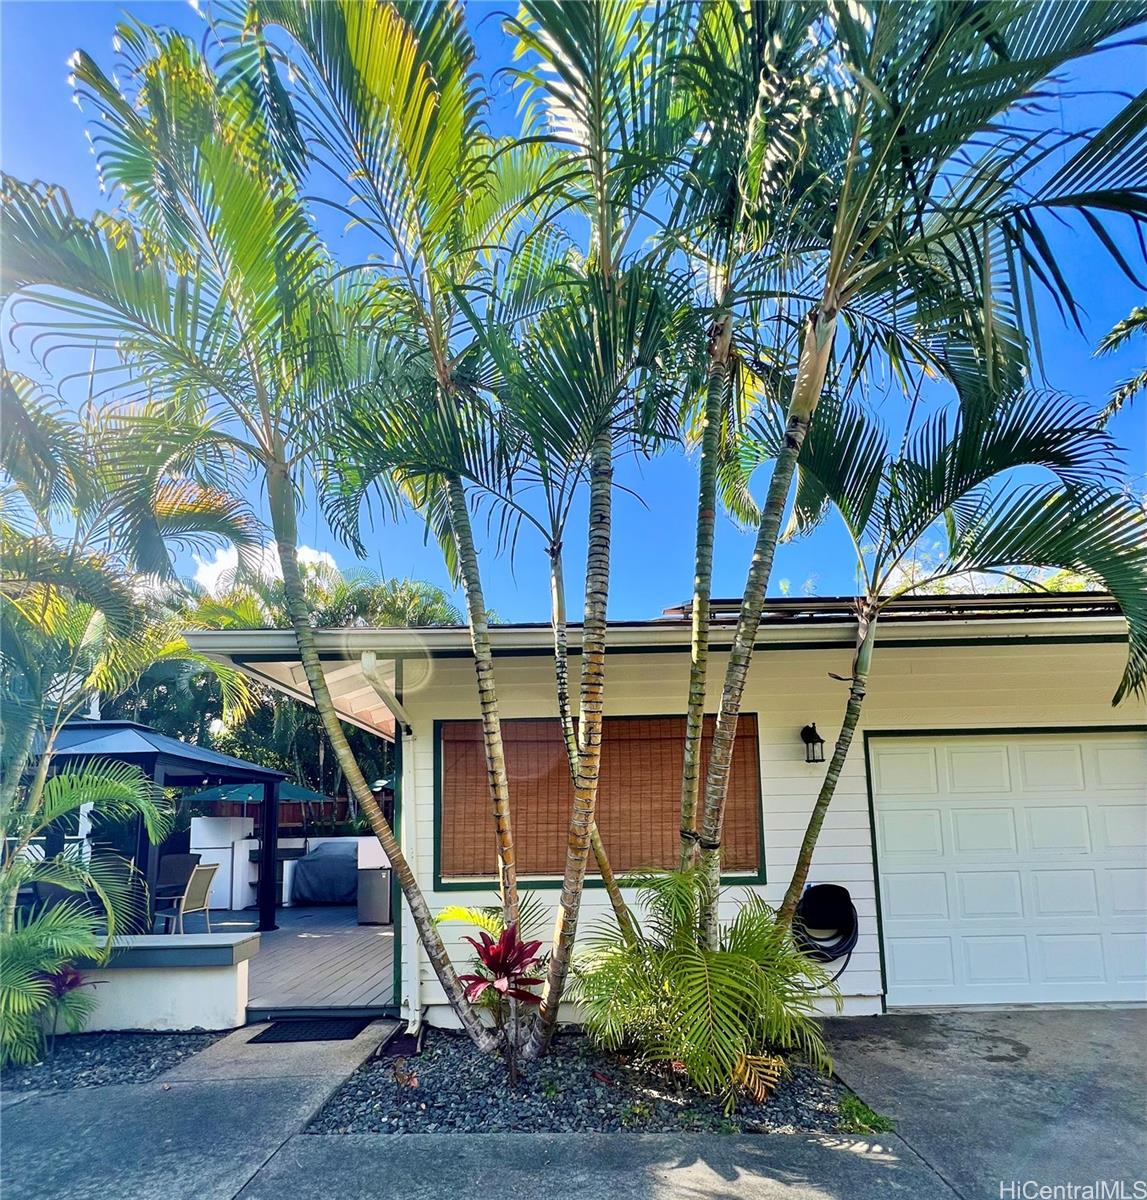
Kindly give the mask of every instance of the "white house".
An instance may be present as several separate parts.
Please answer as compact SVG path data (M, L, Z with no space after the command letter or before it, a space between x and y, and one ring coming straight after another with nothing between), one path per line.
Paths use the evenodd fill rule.
M840 982L850 1014L907 1006L1141 1001L1147 998L1147 707L1135 698L1111 707L1126 655L1125 623L1108 598L1093 595L937 597L894 603L883 618L863 723L815 855L812 880L847 885L860 915L860 942ZM399 755L399 831L431 906L492 902L494 851L476 724L478 702L466 628L319 630L317 635L331 689L346 720L395 740ZM729 911L747 887L776 904L783 894L823 768L806 763L800 728L813 721L831 744L843 712L846 686L830 677L849 672L854 625L849 600L770 600L746 691L724 841ZM598 821L615 868L672 864L676 856L681 739L689 666L689 619L684 607L653 621L614 624L607 659L606 748ZM511 773L517 853L522 882L553 889L561 869L569 795L556 729L550 630L546 625L510 625L492 629L499 699ZM232 662L255 679L304 700L306 687L290 631L192 632L192 647ZM400 1007L408 1020L448 1024L452 1017L405 913L401 925ZM735 606L715 604L709 707L716 711ZM604 892L591 883L581 914L586 926L609 911ZM575 679L578 633L571 628ZM454 943L467 930L446 926Z

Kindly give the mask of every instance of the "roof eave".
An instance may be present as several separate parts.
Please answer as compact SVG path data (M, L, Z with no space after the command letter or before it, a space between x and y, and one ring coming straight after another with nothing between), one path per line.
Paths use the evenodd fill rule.
M943 620L887 614L881 619L882 641L886 644L911 631L912 640L944 642L978 636L995 641L1001 638L1023 640L1038 636L1068 639L1125 635L1126 627L1121 615L991 616L950 617ZM469 631L455 626L429 629L316 629L316 646L323 657L353 660L370 651L380 657L454 657L471 653ZM299 657L292 632L279 630L215 631L195 630L185 635L195 651L231 661ZM755 641L762 646L795 642L806 645L851 643L855 621L844 616L803 623L763 624ZM611 624L609 642L612 647L688 647L691 632L688 624L672 622ZM552 648L552 632L548 626L506 626L490 628L491 645L500 654ZM725 623L713 623L710 635L713 650L729 646L734 628ZM570 650L578 650L580 627L569 627Z

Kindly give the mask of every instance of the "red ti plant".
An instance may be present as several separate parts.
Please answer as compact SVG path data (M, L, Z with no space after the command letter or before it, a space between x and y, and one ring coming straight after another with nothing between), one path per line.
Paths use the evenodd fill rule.
M85 980L82 972L73 965L64 963L52 971L38 972L39 978L46 984L49 996L47 1010L50 1015L47 1044L49 1057L54 1056L58 1026L62 1019L71 1032L78 1032L94 1005L94 999L79 992L83 988L94 988L96 983Z
M503 1033L503 1044L512 1087L517 1083L516 1053L518 1034L513 1017L516 1002L532 1005L540 1003L540 997L528 989L544 981L528 973L540 963L541 941L522 942L515 922L506 926L497 940L483 930L479 940L468 936L464 939L474 947L480 968L485 972L460 976L467 1000L473 1004L485 999L491 1006L497 1027Z

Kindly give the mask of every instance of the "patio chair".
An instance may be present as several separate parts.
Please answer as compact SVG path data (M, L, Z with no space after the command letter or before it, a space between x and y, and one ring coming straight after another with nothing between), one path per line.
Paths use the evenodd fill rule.
M198 854L184 853L162 855L159 861L155 890L156 901L167 899L176 900L184 894L194 868L200 864L201 856Z
M189 913L200 912L204 914L207 933L211 932L209 908L210 893L214 877L218 869L218 863L194 867L183 894L170 907L156 908L156 916L164 919L165 925L164 929L165 933L171 932L174 925L179 935L184 933L184 918Z
M76 891L51 882L36 881L31 884L31 889L34 903L43 911L56 907L65 902L79 902L90 903L90 898L87 893Z

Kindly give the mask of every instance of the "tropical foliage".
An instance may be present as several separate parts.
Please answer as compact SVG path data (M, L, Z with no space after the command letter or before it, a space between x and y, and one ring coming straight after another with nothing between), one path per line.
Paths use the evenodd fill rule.
M0 865L0 903L3 907L3 929L0 936L0 1061L32 1062L39 1058L44 1033L62 1019L74 1033L93 1004L92 993L61 986L78 964L104 962L111 952L113 936L145 930L148 905L146 888L129 861L78 838L58 853L45 855L40 848L50 829L95 820L119 821L139 817L152 841L162 840L171 815L150 780L132 765L112 763L63 768L46 778L50 755L44 754L28 789L20 789L5 813L5 852ZM34 897L28 908L17 907L22 888Z
M171 817L161 796L137 768L115 763L55 766L55 743L68 721L130 688L156 663L213 672L229 710L243 712L251 697L238 674L192 654L181 635L181 623L163 601L161 583L173 573L167 550L172 541L208 546L224 538L240 546L250 542L249 522L228 497L183 474L172 464L131 472L122 463L120 433L89 412L76 421L30 380L5 375L2 466L4 485L0 582L0 695L4 715L0 796L0 1058L30 1062L39 1055L45 1022L78 1025L93 1002L90 992L68 985L75 960L104 960L117 933L138 931L147 914L147 894L131 863L79 836L95 822L138 819L153 842L162 838ZM57 837L64 848L51 850L48 839Z
M543 1054L567 991L591 851L609 894L617 928L579 972L577 990L597 1037L685 1067L707 1092L764 1091L781 1067L769 1056L795 1047L818 1059L810 996L825 979L793 950L785 926L753 898L730 925L718 921L722 825L737 722L779 540L811 529L834 506L862 549L862 620L846 727L859 717L877 618L923 538L944 540L931 580L961 572L1066 569L1111 589L1131 626L1131 658L1118 695L1143 688L1142 518L1106 467L1116 449L1089 413L1032 384L1040 370L1037 296L1079 325L1081 308L1050 226L1067 222L1132 280L1141 266L1119 233L1147 223L1144 97L1128 99L1098 131L1073 126L1074 108L1044 103L1058 72L1126 36L1147 17L1144 1L676 0L526 0L505 22L523 120L507 137L491 132L492 106L462 3L411 4L377 0L225 0L210 7L213 37L198 41L132 21L121 24L114 72L80 51L71 65L113 211L79 217L58 187L4 179L2 298L11 335L42 359L79 350L93 355L89 401L78 424L27 379L5 381L4 619L14 626L4 798L43 795L21 782L36 734L94 693L144 695L144 672L186 671L178 624L290 628L315 709L313 724L275 709L269 734L326 745L394 867L425 952L457 1017L482 1049ZM488 548L516 554L521 537L548 556L555 696L574 797L540 1004L517 997L492 1028L470 1002L408 859L370 792L367 747L341 724L316 647L316 626L468 623L498 865L499 914L480 919L494 945L525 925L487 600ZM692 644L681 799L681 873L641 878L646 929L631 914L597 826L618 460L682 443L698 452ZM417 584L312 569L300 560L299 518L313 495L338 537L364 555L371 524L413 510L442 551L464 603ZM701 762L717 505L756 531L707 766ZM168 543L197 547L224 538L238 549L237 575L217 596L171 596ZM570 544L586 545L578 671L572 673L565 579ZM870 397L889 383L907 398L908 426L895 449L871 419ZM279 571L260 575L264 533L247 508L253 495L264 498ZM332 215L347 222L341 261L323 240ZM953 412L915 419L936 392L957 398ZM1033 488L1008 473L1034 467L1052 472L1052 484ZM1137 310L1104 343L1121 345L1141 324ZM56 534L64 511L80 533L65 547ZM237 680L220 677L228 704L244 701Z
M365 626L378 627L420 627L462 624L462 615L444 590L419 579L380 577L363 569L344 573L326 562L299 563L310 623L317 628ZM297 782L329 795L340 795L344 788L342 768L333 755L328 763L326 736L321 720L312 708L272 690L260 687L258 708L240 718L222 722L210 733L210 743L225 752L284 770ZM189 597L185 610L189 627L226 629L291 628L281 579L271 573L238 573L223 577L214 591ZM371 779L392 777L394 760L389 745L357 728L344 725L343 731L363 771ZM159 706L154 700L164 699L184 681L176 680L161 698L155 697L156 672L149 672L149 689L140 697L153 714ZM203 744L202 697L191 698L187 708L196 718L193 740Z
M1129 102L1101 131L1026 125L1020 115L1042 95L1049 75L1144 20L1142 4L954 4L876 3L811 5L809 62L801 75L816 95L815 142L783 138L758 145L784 184L766 203L776 224L797 240L764 257L769 317L783 355L765 364L762 383L783 418L783 433L758 517L756 541L726 671L698 832L709 896L701 918L711 945L715 943L721 830L737 720L794 472L822 396L848 392L884 368L912 394L926 375L948 380L959 389L979 380L1004 396L1019 385L1035 342L1033 288L1042 287L1068 316L1078 321L1078 304L1045 232L1050 221L1075 219L1120 266L1131 270L1103 224L1120 214L1133 229L1142 225L1147 186L1138 167L1145 138L1142 97ZM1058 170L1045 168L1052 151L1068 155ZM761 71L763 92L772 73Z
M632 943L615 927L598 931L576 969L574 995L584 1014L588 1034L608 1049L633 1051L646 1063L683 1068L694 1085L707 1094L722 1095L730 1110L743 1090L758 1100L766 1098L786 1072L785 1055L798 1054L819 1069L830 1066L818 1021L817 994L831 1000L837 993L823 969L798 951L789 933L759 896L751 892L738 900L737 916L722 927L715 948L700 942L696 936L705 887L696 867L682 872L639 876L628 881L636 887L643 908L640 937Z
M1101 340L1097 348L1098 354L1111 354L1130 344L1134 344L1137 336L1140 340L1147 331L1147 307L1135 307L1128 316L1114 326ZM1116 385L1102 415L1106 421L1147 388L1147 369L1143 369Z
M134 399L137 442L123 447L128 464L145 448L233 482L254 471L265 490L287 610L316 710L356 804L384 846L443 987L477 1040L488 1044L491 1036L473 1019L417 881L371 790L337 717L316 647L298 554L298 515L304 468L317 466L338 398L373 378L376 358L361 336L363 288L340 281L304 207L297 176L299 140L289 113L264 111L268 62L251 52L259 43L238 38L218 62L211 64L189 39L129 21L118 28L122 62L110 75L81 50L73 61L77 94L100 117L95 142L104 179L122 197L129 214L78 220L58 190L5 181L4 294L58 315L58 343L117 346L116 395ZM351 4L345 13L368 37L379 54L411 46L393 9ZM339 5L315 9L286 6L285 17L336 15ZM353 64L347 83L360 78Z
M478 939L468 936L464 939L473 946L483 972L461 977L466 986L466 996L471 1003L475 1003L491 990L504 1000L516 1000L532 1004L538 1003L539 997L527 989L541 983L541 979L529 978L529 972L542 960L538 952L542 944L540 940L524 942L518 934L517 925L512 923L504 928L496 940L484 930L479 932Z
M495 939L486 930L480 930L478 938L464 937L475 949L478 967L477 972L460 976L465 986L466 999L473 1004L485 1003L486 1010L493 1013L495 1026L501 1035L502 1050L507 1062L511 1087L516 1085L519 1031L515 1015L519 1005L532 1006L540 1003L540 997L531 989L544 981L532 973L540 969L544 956L540 954L541 940L523 941L519 934L517 922L510 922Z
M857 569L861 584L855 647L845 714L780 912L781 922L790 923L807 878L816 843L846 760L867 691L879 617L890 602L956 576L997 575L1038 591L1040 572L1066 571L1116 598L1128 624L1128 661L1113 702L1142 690L1147 679L1147 513L1126 494L1115 471L1119 453L1092 410L1061 396L1019 391L1012 396L968 395L955 412L941 410L890 448L884 429L857 405L825 402L834 411L810 436L802 455L789 535L809 533L833 507L844 522L858 554ZM934 533L942 547L925 571L903 576L902 567L917 546ZM764 438L775 442L782 434L774 427ZM1036 482L1027 478L1035 467L1044 478Z

